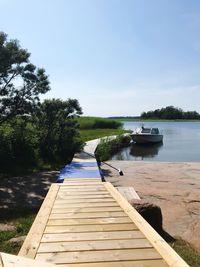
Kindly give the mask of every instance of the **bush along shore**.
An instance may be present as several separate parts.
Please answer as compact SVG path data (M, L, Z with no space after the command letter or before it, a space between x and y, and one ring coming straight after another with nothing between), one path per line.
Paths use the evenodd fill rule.
M130 144L131 139L129 135L119 135L114 139L110 139L109 137L106 139L102 139L96 150L95 155L97 159L97 161L102 161L109 160L112 156L118 152L123 148L129 146Z

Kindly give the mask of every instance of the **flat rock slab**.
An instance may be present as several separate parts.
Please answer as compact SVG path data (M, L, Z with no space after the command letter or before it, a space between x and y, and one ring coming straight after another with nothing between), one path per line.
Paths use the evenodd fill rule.
M107 162L123 170L124 176L122 177L118 175L119 174L104 164L101 169L105 170L105 177L106 181L110 181L114 186L133 186L140 197L146 201L153 203L161 207L163 218L163 227L168 233L174 236L179 236L191 243L200 251L200 242L199 235L195 234L200 232L200 173L200 163L177 163L130 161L109 161Z

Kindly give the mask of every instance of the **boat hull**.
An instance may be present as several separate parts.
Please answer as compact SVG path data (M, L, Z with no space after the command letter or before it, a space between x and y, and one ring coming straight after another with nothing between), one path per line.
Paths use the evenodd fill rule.
M145 134L132 134L131 137L133 141L139 144L157 143L162 142L163 140L163 135L157 134L153 135L152 133L151 135Z

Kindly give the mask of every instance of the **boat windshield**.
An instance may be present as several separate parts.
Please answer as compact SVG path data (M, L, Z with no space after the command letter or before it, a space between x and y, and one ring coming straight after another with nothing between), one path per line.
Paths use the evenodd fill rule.
M152 129L151 133L154 134L159 134L159 132L158 128L152 128Z
M145 128L143 127L141 131L141 133L148 134L159 134L159 132L158 128Z
M141 134L142 133L151 133L151 128L142 128Z

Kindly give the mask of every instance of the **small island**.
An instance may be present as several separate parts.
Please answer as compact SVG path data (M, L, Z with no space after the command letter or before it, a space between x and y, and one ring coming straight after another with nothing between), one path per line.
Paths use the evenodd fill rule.
M140 116L123 116L109 117L113 119L126 120L130 120L134 121L141 120L177 120L188 120L186 121L195 120L200 120L200 114L196 111L183 111L181 108L175 107L171 105L160 109L151 110L146 112L142 112Z

